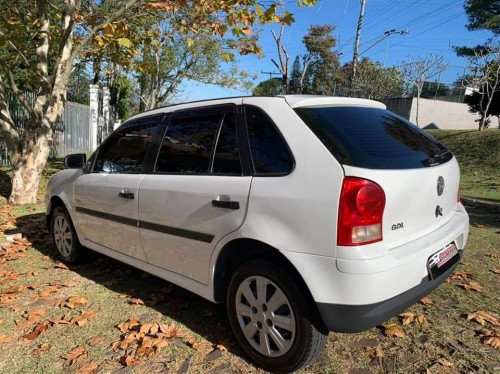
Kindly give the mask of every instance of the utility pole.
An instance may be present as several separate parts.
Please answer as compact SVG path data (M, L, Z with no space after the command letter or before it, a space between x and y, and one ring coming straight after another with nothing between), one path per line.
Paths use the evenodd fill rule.
M354 49L352 65L351 80L351 89L353 88L354 80L356 75L356 71L359 53L359 46L360 42L361 32L363 21L365 11L366 1L368 0L361 0L361 5L360 14L358 20L356 36ZM350 95L351 96L352 94L352 89Z
M272 75L280 75L280 73L276 72L270 72L262 71L259 73L264 74L269 74L269 79L273 78L272 77Z

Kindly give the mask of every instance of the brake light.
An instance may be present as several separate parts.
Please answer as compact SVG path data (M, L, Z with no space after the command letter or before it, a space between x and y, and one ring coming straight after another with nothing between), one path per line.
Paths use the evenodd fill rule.
M358 178L346 177L343 182L340 198L339 209L339 215L337 235L337 245L348 246L362 245L377 242L382 240L382 219L386 201L384 192L379 185L369 180Z

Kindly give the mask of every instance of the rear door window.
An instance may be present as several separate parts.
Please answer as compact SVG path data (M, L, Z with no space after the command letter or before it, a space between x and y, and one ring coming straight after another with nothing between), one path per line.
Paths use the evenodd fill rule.
M357 107L306 107L294 109L300 117L337 159L342 164L365 168L378 169L405 169L418 168L438 165L449 161L453 156L443 145L426 133L402 118L386 110L377 108Z
M235 108L226 106L203 109L197 109L181 111L173 114L163 139L156 164L155 172L163 173L195 175L206 174L241 176L242 172L236 127Z

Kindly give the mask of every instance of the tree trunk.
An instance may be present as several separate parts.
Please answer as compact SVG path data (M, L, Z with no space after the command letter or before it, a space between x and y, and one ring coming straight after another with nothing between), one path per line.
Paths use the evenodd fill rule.
M24 135L23 146L23 151L17 162L13 165L12 188L9 203L16 205L27 204L35 204L37 201L37 195L38 187L43 170L45 167L49 154L49 140L50 134L46 132L37 136L30 131L26 131Z

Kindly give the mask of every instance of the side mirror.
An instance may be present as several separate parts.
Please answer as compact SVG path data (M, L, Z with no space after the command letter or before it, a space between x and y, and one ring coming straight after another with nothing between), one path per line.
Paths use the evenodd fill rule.
M64 159L64 165L66 168L70 168L74 169L83 168L83 167L86 163L86 156L83 152L79 154L73 154L67 155Z

